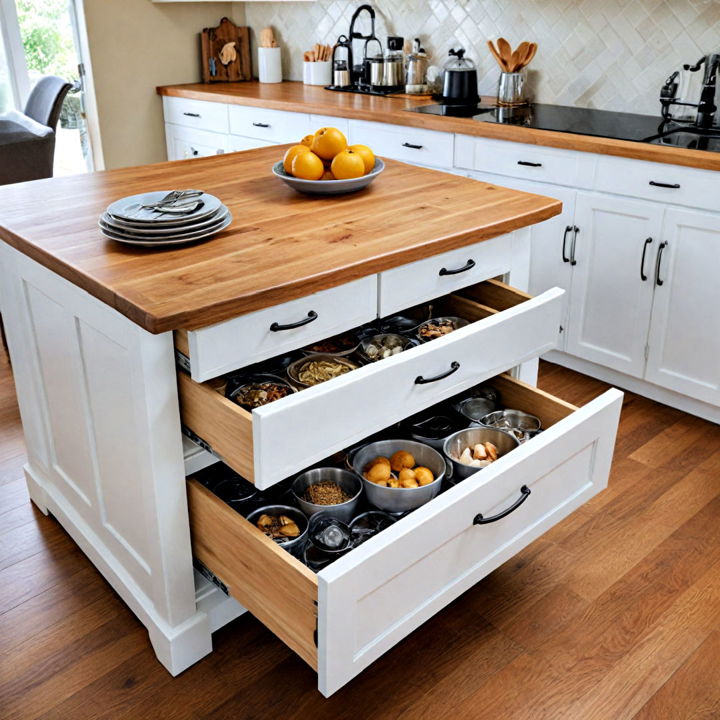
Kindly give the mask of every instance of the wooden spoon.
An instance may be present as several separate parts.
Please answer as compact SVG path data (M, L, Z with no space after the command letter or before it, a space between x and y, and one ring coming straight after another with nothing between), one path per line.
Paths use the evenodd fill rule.
M517 59L513 68L511 72L517 72L524 67L526 55L528 54L530 47L530 43L526 41L522 41L513 54L513 60L517 54Z
M488 40L487 43L488 47L499 66L502 71L507 71L508 69L505 64L503 60L495 46L491 40Z
M530 43L530 48L526 57L524 61L523 67L527 66L531 61L534 57L536 53L538 48L538 44L534 42Z
M505 66L509 72L512 55L512 49L509 43L505 38L502 37L497 40L497 45L499 53L503 61Z

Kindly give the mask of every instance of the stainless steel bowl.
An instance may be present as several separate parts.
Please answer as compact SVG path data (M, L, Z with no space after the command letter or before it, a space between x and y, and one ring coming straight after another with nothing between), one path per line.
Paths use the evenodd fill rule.
M359 368L358 364L347 359L347 358L332 354L324 353L316 353L299 359L290 364L287 369L288 375L293 384L302 389L313 386L303 382L299 379L298 374L305 364L315 361L326 360L346 365L350 371Z
M360 345L360 339L355 331L349 331L344 333L340 333L332 337L325 340L327 342L339 337L346 337L354 339L353 346L344 350L334 351L321 351L313 349L313 345L320 345L323 341L319 341L304 348L300 351L306 356L308 356L320 353L334 356L345 357L349 356L359 349Z
M244 389L251 385L256 385L266 383L273 383L289 389L290 393L298 392L295 387L285 380L271 373L259 373L248 377L246 381L236 387L228 394L228 398L232 400L242 407L251 411L253 408L246 404L240 403L238 399Z
M480 422L482 425L506 431L512 434L517 438L519 442L525 442L539 432L541 428L541 422L539 418L526 412L514 409L504 409L489 413L481 418Z
M308 532L308 519L299 509L291 506L275 504L261 507L251 513L247 516L247 520L255 527L258 519L261 515L266 514L274 516L285 515L293 519L301 530L301 534L298 537L282 541L275 541L281 547L290 552L294 555L298 556L304 547Z
M360 343L358 351L358 356L364 361L369 363L384 359L380 357L369 357L367 354L367 347L372 343L379 344L384 338L392 338L398 340L398 345L401 349L400 352L402 352L415 343L412 339L405 336L394 333L380 333L363 339Z
M491 442L498 448L498 458L504 455L520 445L516 437L505 431L487 427L473 427L456 432L445 440L443 451L446 458L452 463L453 471L453 481L469 477L482 469L461 463L458 459L466 447L474 447L477 443Z
M459 317L449 316L438 317L432 318L420 324L417 329L417 337L420 342L428 342L434 339L439 339L437 338L423 338L422 334L422 329L429 324L434 323L438 323L444 321L452 321L455 330L469 325L469 321Z
M361 480L352 472L338 468L331 467L313 468L296 477L291 486L291 490L298 504L304 513L309 517L318 512L324 512L349 524L355 514L363 488ZM309 486L325 481L334 482L339 486L349 495L351 499L343 503L332 505L321 505L312 503L303 499L304 492Z
M481 422L484 417L496 410L497 406L497 402L489 398L481 397L469 397L464 399L457 404L457 410L471 422Z
M353 461L353 469L362 480L368 500L373 506L391 513L400 513L415 509L433 499L440 491L442 482L446 469L445 460L437 451L427 445L409 440L383 440L368 444L356 452ZM369 481L363 477L363 470L368 463L379 456L389 457L398 450L404 450L412 454L418 466L429 467L436 479L430 484L416 488L399 488L383 487Z

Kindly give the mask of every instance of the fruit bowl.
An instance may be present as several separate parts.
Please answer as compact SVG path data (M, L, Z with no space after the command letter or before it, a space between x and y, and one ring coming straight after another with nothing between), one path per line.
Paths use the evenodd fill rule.
M293 189L300 193L325 195L344 194L358 191L368 186L384 169L384 162L376 156L374 168L368 173L358 178L339 180L307 180L294 177L285 171L282 161L276 163L272 169L273 174L277 176Z

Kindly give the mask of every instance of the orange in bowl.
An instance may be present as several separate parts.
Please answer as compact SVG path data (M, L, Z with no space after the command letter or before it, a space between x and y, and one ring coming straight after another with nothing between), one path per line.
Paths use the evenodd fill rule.
M293 159L290 172L294 177L307 180L320 180L323 176L325 169L321 159L313 152L308 151L303 152L298 152Z
M331 169L335 178L341 180L357 178L362 176L366 173L363 157L358 153L350 149L345 149L335 155L332 162Z
M344 150L347 146L347 141L344 134L336 128L329 127L325 127L319 129L315 134L311 147L312 151L324 160L333 160L337 154Z
M292 174L292 163L297 154L302 153L310 152L310 148L303 144L299 144L293 146L286 151L283 160L283 166L286 172Z
M348 147L348 149L358 154L363 158L365 173L371 172L375 165L375 157L373 151L368 146L360 144L356 144Z

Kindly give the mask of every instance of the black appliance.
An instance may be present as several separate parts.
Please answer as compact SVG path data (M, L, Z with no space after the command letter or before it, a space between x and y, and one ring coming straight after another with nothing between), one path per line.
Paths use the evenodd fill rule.
M444 103L465 104L477 104L479 99L478 90L477 70L473 62L469 59L464 57L466 51L461 48L457 50L451 48L448 54L451 58L446 64L444 69L442 98Z

